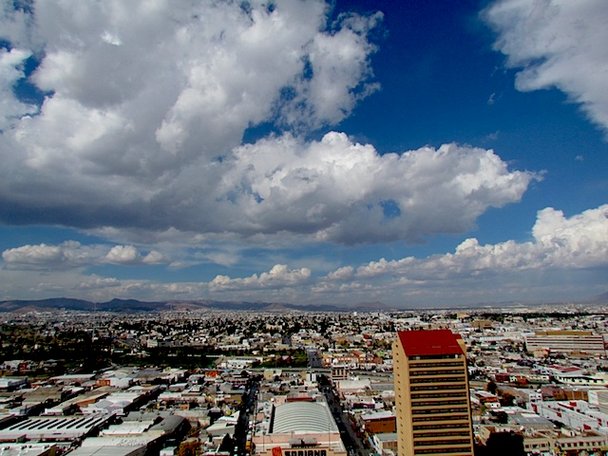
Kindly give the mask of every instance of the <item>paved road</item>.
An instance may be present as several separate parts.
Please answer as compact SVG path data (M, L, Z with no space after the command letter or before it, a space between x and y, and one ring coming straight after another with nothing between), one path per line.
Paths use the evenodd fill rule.
M351 424L348 414L343 411L341 404L331 385L325 382L320 387L326 398L331 410L349 455L365 456L369 456L373 454L373 452L366 448L361 440L356 434Z
M259 386L260 377L251 377L248 382L244 393L239 411L239 417L236 425L234 434L235 446L232 452L233 456L243 456L247 454L246 448L247 434L249 423L249 418L253 411Z
M318 350L309 349L307 352L308 357L309 361L309 367L316 370L316 369L324 367L323 366L322 359L319 355L319 354Z

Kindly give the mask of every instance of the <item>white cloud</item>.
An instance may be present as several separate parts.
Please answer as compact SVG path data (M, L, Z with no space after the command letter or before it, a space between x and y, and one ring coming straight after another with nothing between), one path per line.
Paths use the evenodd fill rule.
M0 35L20 50L2 51L0 86L5 94L4 119L11 119L12 128L0 134L0 207L12 208L10 213L0 211L0 217L23 223L53 223L92 229L105 227L198 233L224 232L238 215L227 201L215 201L213 191L234 162L232 149L240 144L245 129L266 122L305 130L335 123L350 113L357 101L374 89L369 59L375 48L366 35L381 20L381 15L364 16L353 14L340 17L335 23L328 23L328 4L320 0L287 0L272 6L255 2L247 6L238 2L156 2L112 0L100 3L74 1L35 1L29 9L16 11L5 3L0 11ZM20 64L33 53L41 64L28 80L47 94L36 115L22 116L33 108L18 101L12 92L13 83L23 76ZM299 108L301 118L293 118Z
M45 264L62 261L63 257L61 248L57 246L50 246L43 243L38 245L26 245L19 247L5 250L2 254L3 259L6 263L37 264Z
M540 287L546 278L561 270L572 276L573 271L608 267L608 204L567 218L561 211L550 208L540 210L532 230L533 240L526 242L507 241L495 244L481 245L476 238L468 238L455 248L454 252L421 258L409 257L392 260L381 259L356 267L347 265L330 272L321 278L314 277L309 269L289 270L283 265L277 265L270 272L234 279L227 276L218 276L207 284L211 292L258 290L269 288L285 289L299 285L303 288L297 295L303 301L310 300L309 292L318 301L322 295L343 302L357 300L379 300L387 302L407 302L408 298L431 302L435 299L456 299L461 302L474 302L479 299L496 300L496 290L513 293L520 298ZM591 295L584 286L578 291L580 299ZM535 281L534 277L545 277ZM552 293L545 290L547 297Z
M567 219L561 211L549 208L539 211L532 231L534 240L520 243L511 240L496 244L481 245L476 238L468 238L455 248L455 252L419 259L411 257L395 260L382 259L370 262L357 268L353 279L358 281L382 279L401 285L410 285L417 286L423 283L436 284L438 281L486 276L519 271L540 271L550 269L576 269L608 266L608 204L594 209L586 210ZM329 274L324 279L325 283L339 281L342 268Z
M128 246L119 245L112 247L105 257L105 260L110 263L123 264L132 264L138 262L140 258L138 250L133 246Z
M334 33L318 34L307 46L309 67L313 78L300 78L294 88L295 93L292 100L286 104L282 110L283 121L296 127L302 124L308 127L318 127L326 123L337 123L350 114L358 99L365 97L378 88L378 84L360 84L372 75L368 57L376 48L366 41L366 34L380 22L383 14L377 13L369 18L353 15L342 16L338 23L340 28Z
M239 260L239 255L232 252L220 251L216 251L214 252L204 253L194 256L202 261L224 266L228 267L233 266L237 264Z
M359 278L372 278L378 276L382 276L396 272L412 263L416 262L416 259L412 257L409 257L398 260L387 261L386 259L382 258L376 261L372 261L365 265L358 267L356 271L356 276Z
M240 216L234 217L225 211L223 220L234 218L230 225L235 231L273 233L288 231L314 234L316 239L350 243L403 239L416 242L431 234L464 231L472 227L477 217L490 207L499 207L519 200L535 175L527 172L509 171L506 164L490 150L447 144L437 149L427 147L398 154L379 155L372 146L354 143L343 133L329 132L319 142L303 143L289 135L266 139L237 149L230 170L224 174L217 199L229 202L225 209L236 209Z
M13 92L13 87L15 83L24 77L23 66L25 62L31 55L30 51L15 49L8 50L0 49L0 134L5 130L18 122L21 117L30 114L36 113L38 109L36 106L20 101Z
M608 3L603 0L548 0L544 1L524 0L499 0L484 11L484 16L499 35L494 47L508 56L508 66L523 69L517 74L516 87L524 91L555 87L568 94L571 99L580 104L591 119L608 133L608 48L605 44L608 40Z
M142 262L146 264L160 264L165 262L166 260L164 256L159 252L155 250L151 250L150 252L143 257Z
M124 282L114 277L102 277L95 275L91 275L86 279L74 287L78 290L88 291L91 290L101 290L107 292L121 286L121 284Z
M22 269L75 268L89 265L97 261L97 259L104 255L105 249L101 246L85 246L75 241L67 241L58 245L48 245L43 243L36 245L26 245L14 248L8 249L2 252L2 257L6 266L13 269Z
M259 274L254 274L245 278L233 278L223 275L217 275L209 284L210 291L237 290L249 290L268 289L283 288L301 285L309 280L311 274L311 270L307 268L302 268L290 270L286 265L278 264L272 267L270 271Z
M290 235L345 244L399 240L418 242L431 235L467 231L486 209L519 201L535 175L512 170L492 151L451 144L382 156L370 145L355 144L344 133L330 132L319 141L305 142L285 132L239 147L245 129L267 121L303 130L340 122L373 87L369 58L375 49L367 34L381 21L381 14L366 16L347 13L328 25L328 5L322 1L285 0L270 8L254 2L247 9L237 1L185 4L111 1L94 4L75 0L62 2L45 1L34 4L35 18L25 21L4 12L0 23L24 23L8 35L28 52L36 52L41 64L29 79L49 94L36 115L21 117L0 138L0 218L16 223L55 224L115 233L126 230L209 236L255 237L269 245L274 239ZM13 73L3 75L8 88L20 75L13 63ZM217 263L230 264L234 259L215 255Z
M540 249L545 250L547 254L543 264L555 267L589 267L603 265L608 262L608 205L603 205L598 208L585 211L568 219L564 216L563 212L551 208L547 208L539 212L537 221L533 229L533 233L536 243Z
M36 245L26 245L9 249L2 252L2 258L6 266L10 269L30 269L43 270L84 268L106 263L119 264L165 264L168 260L159 252L151 249L144 257L134 245L117 245L110 247L98 244L90 245L83 245L76 241L67 241L57 245L40 244Z
M0 268L0 280L4 285L3 296L9 298L17 296L46 297L62 292L95 300L106 300L118 296L146 299L200 299L251 300L299 303L344 303L380 301L397 305L441 305L455 303L493 302L504 299L531 300L565 300L567 295L579 299L605 292L604 282L596 280L608 269L608 204L567 217L557 209L547 208L539 211L531 232L531 240L524 242L508 241L484 245L474 238L465 239L451 252L422 258L408 257L392 260L380 259L357 266L345 265L323 276L307 267L290 267L279 263L267 271L240 278L220 274L210 281L188 282L164 282L149 280L125 280L86 273L85 265L103 264L110 249L106 246L83 246L73 241L55 246L42 244L17 247L3 251L4 267ZM113 256L127 262L137 254L128 246L115 246ZM594 277L590 284L583 279ZM147 257L139 254L140 262ZM81 266L69 268L68 264Z
M334 271L330 272L326 277L330 280L345 280L350 279L353 275L355 269L351 266L346 266L338 268Z

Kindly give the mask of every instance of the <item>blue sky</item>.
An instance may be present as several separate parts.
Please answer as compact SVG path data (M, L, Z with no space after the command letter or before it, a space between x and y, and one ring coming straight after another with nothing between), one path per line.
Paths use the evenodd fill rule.
M66 296L102 301L110 298L247 300L343 304L379 301L404 308L508 301L541 302L587 298L605 292L608 273L608 82L607 5L602 1L366 1L202 2L196 6L166 2L75 2L2 2L0 9L0 92L0 299L27 299Z

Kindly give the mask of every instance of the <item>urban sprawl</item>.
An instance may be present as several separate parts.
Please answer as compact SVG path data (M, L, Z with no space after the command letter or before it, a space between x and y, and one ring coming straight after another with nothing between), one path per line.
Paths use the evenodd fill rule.
M531 308L348 313L179 311L139 314L64 311L5 313L0 318L0 455L42 456L229 455L291 456L530 455L608 455L608 365L606 354L608 312L600 306L560 306Z

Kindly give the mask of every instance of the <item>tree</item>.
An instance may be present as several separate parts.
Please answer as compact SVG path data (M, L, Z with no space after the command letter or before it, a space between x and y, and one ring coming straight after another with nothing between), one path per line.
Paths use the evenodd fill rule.
M497 387L496 383L492 380L491 380L487 383L486 387L486 391L487 391L492 394L496 394L497 392Z
M195 439L189 439L182 442L179 447L177 454L177 456L196 456L198 450L200 446L200 442Z
M524 451L523 436L512 432L501 432L497 433L492 433L486 442L487 454L494 456L526 456L526 452Z

